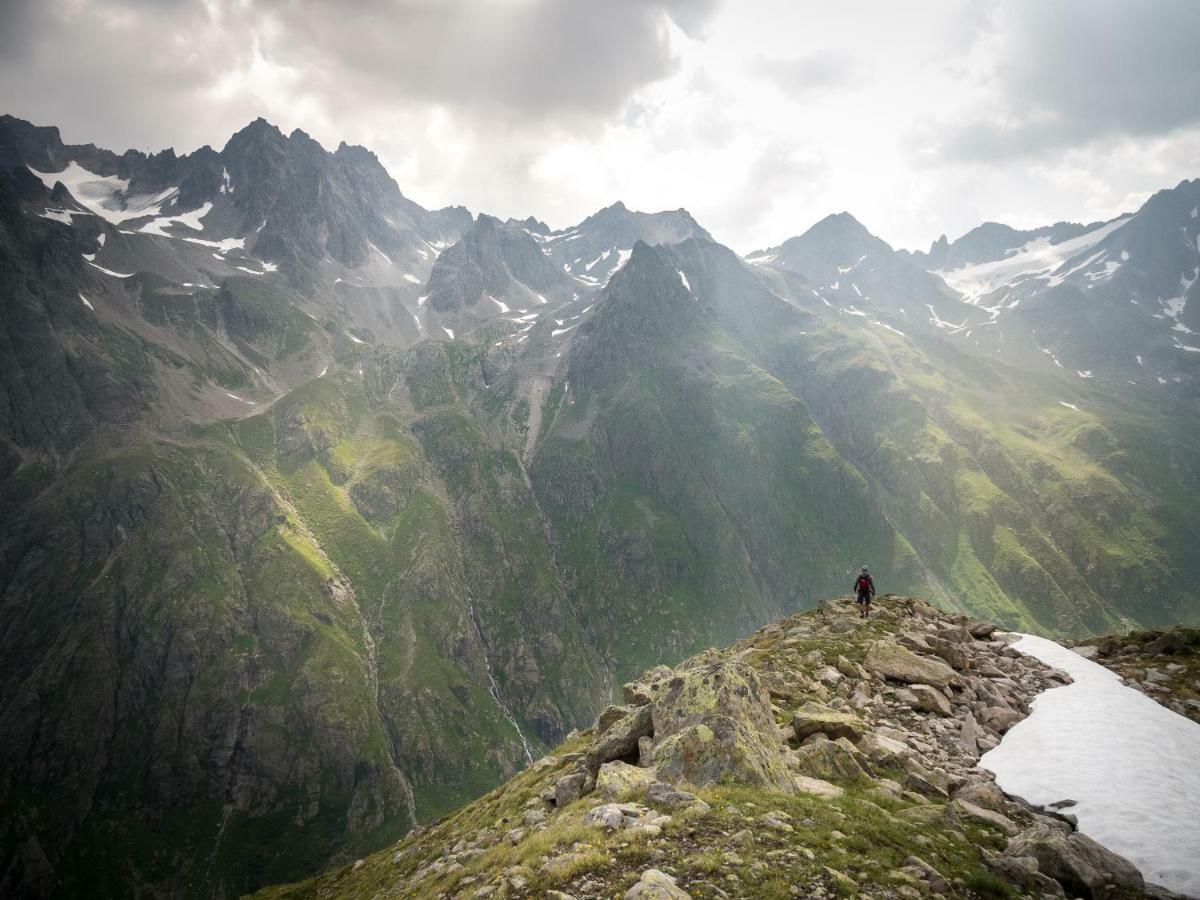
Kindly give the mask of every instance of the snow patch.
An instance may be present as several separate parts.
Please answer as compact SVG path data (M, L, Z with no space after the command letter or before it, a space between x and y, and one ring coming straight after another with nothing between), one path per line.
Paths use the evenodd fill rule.
M1060 405L1079 412L1079 408L1077 405L1061 400L1057 402L1060 404Z
M58 209L47 208L45 211L39 214L41 217L60 222L69 226L72 226L72 215L82 215L81 212Z
M442 326L442 329L452 341L455 339L454 331L448 327Z
M941 319L932 305L933 304L926 304L927 309L930 311L931 317L929 321L937 327L943 329L950 329L952 333L964 329L967 323L966 319L961 323L957 325L951 322Z
M368 242L369 246L369 249L373 251L386 261L389 265L393 264L391 259L372 242Z
M108 269L88 260L88 264L94 268L110 276L118 278L131 278L134 273L121 273Z
M416 284L422 284L421 280L417 277L410 273L404 273L403 278L411 283Z
M1078 818L1079 830L1138 865L1146 879L1187 895L1200 895L1200 817L1194 813L1200 803L1200 725L1176 714L1136 690L1125 686L1115 673L1052 641L1023 634L1014 646L1020 651L1071 674L1074 684L1045 691L1033 701L1033 713L1006 733L999 746L985 754L978 765L995 773L999 787L1034 804L1046 805L1068 798L1078 801L1069 811Z
M677 274L678 274L681 281L683 287L690 293L692 293L691 287L686 275L681 270L677 270Z
M74 199L89 212L115 224L132 219L159 215L163 203L178 192L178 188L170 187L155 195L125 196L130 182L115 176L101 176L87 170L73 160L62 172L41 172L29 166L29 171L41 180L48 189L52 190L57 182L63 183Z
M79 293L79 297L83 304L90 310L94 311L94 307L90 301L81 293Z
M417 298L417 303L419 307L423 306L428 299L429 295L422 295Z
M1080 378L1085 379L1090 379L1095 378L1091 370L1077 370L1077 374Z
M365 343L365 341L346 331L347 338L348 337L356 344L360 345Z
M1041 352L1049 356L1057 367L1062 368L1064 367L1052 350L1048 348L1037 347Z
M255 401L247 400L241 397L229 392L225 392L226 396L239 402L249 405L256 405Z
M506 313L510 312L510 308L505 303L490 295L486 297L498 306L501 313Z

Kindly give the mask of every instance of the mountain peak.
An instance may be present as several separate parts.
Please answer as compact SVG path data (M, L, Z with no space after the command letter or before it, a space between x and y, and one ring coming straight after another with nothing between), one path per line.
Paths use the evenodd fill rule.
M260 116L249 123L230 137L226 144L226 149L233 145L266 141L281 141L285 139L281 130L264 118Z

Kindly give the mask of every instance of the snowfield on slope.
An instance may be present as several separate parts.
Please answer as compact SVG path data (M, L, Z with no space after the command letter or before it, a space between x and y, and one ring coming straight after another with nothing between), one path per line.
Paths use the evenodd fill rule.
M1069 673L1075 683L1044 692L1034 700L1032 714L1009 731L998 746L983 756L978 765L995 773L999 787L1040 806L1068 799L1078 802L1064 811L1076 815L1079 830L1138 865L1147 881L1196 897L1200 892L1200 726L1124 684L1115 673L1048 639L1023 634L1014 646L1019 651Z
M1071 259L1083 253L1102 241L1129 221L1133 216L1126 216L1114 220L1074 238L1053 245L1047 236L1031 240L1003 258L979 264L965 266L952 270L938 270L934 271L953 288L963 294L966 300L973 303L1000 287L1013 284L1036 275L1049 275Z

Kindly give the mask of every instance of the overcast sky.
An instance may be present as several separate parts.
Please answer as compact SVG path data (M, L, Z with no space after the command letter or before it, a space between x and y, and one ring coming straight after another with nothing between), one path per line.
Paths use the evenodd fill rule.
M943 231L953 238L986 219L1027 227L1063 219L1098 220L1135 207L1155 190L1200 175L1200 2L1196 0L942 0L859 2L780 0L133 0L0 0L0 109L40 124L58 124L68 142L91 142L116 150L221 147L232 133L260 114L287 131L300 126L332 150L343 139L375 150L407 195L427 206L457 204L503 216L533 215L561 228L618 199L635 209L688 208L715 237L742 252L778 243L831 212L846 210L895 246L923 248Z

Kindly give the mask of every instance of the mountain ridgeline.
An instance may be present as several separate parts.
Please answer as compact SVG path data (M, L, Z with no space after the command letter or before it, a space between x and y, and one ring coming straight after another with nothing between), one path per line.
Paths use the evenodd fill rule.
M1200 555L1193 532L1200 515L1199 181L1184 182L1116 221L1021 232L990 224L926 254L895 251L844 212L775 248L739 258L682 211L643 214L616 203L570 228L421 207L403 194L369 150L343 145L331 154L299 130L288 136L259 119L217 150L147 155L64 144L55 130L0 116L0 728L0 893L77 896L141 893L219 897L301 877L383 846L481 795L593 719L623 680L846 592L856 565L868 561L879 584L1012 627L1078 638L1131 626L1154 627L1200 617Z

